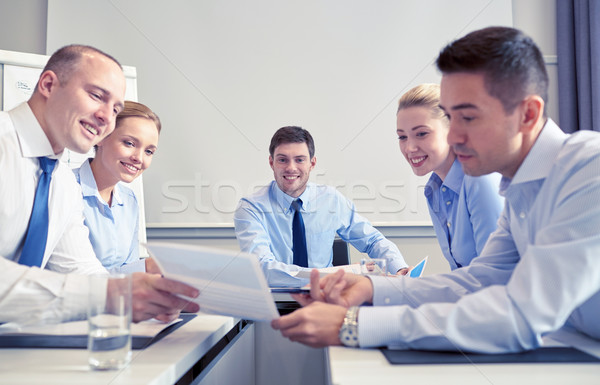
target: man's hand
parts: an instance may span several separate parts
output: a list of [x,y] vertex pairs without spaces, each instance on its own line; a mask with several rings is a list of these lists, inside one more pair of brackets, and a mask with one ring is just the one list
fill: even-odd
[[156,274],[140,273],[132,273],[132,318],[134,322],[138,322],[152,318],[156,318],[164,322],[169,322],[177,318],[182,310],[190,312],[195,312],[199,311],[199,305],[190,301],[179,297],[178,295],[182,295],[190,298],[196,298],[199,294],[198,290],[184,283],[164,278]]
[[339,338],[339,331],[344,319],[347,309],[341,306],[315,301],[309,305],[272,321],[270,326],[281,331],[282,335],[288,338],[292,341],[296,341],[314,347],[320,347],[334,345],[341,345]]
[[397,271],[396,276],[400,276],[407,275],[411,269],[410,267],[408,268],[403,268]]
[[162,275],[162,273],[156,262],[154,258],[150,257],[149,257],[145,259],[145,269],[147,273],[153,274],[157,274]]
[[314,269],[311,272],[311,290],[310,295],[296,294],[291,296],[303,306],[306,306],[316,301],[339,305],[347,308],[351,306],[356,306],[361,305],[366,302],[372,302],[373,292],[371,281],[367,277],[351,274],[345,274],[343,270],[338,270],[336,273],[328,275],[320,280],[318,270]]

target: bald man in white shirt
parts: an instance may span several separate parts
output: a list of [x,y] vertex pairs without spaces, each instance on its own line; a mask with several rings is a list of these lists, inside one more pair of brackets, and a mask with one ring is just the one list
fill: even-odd
[[[30,220],[40,173],[39,156],[58,160],[65,148],[84,153],[114,130],[116,115],[124,108],[125,80],[120,64],[109,55],[89,46],[71,45],[60,49],[51,57],[43,71],[31,99],[8,112],[0,112],[0,168],[3,172],[0,187],[0,281],[0,322],[34,323],[39,322],[57,322],[85,317],[87,298],[87,274],[108,274],[94,255],[83,220],[81,194],[72,172],[63,164],[56,162],[49,187],[47,241],[40,268],[19,264]],[[154,274],[134,273],[133,278],[133,320],[138,321],[154,317],[167,321],[177,316],[182,309],[194,312],[199,310],[197,305],[179,298],[178,294],[195,298],[198,294],[197,290],[179,282],[166,279]]]

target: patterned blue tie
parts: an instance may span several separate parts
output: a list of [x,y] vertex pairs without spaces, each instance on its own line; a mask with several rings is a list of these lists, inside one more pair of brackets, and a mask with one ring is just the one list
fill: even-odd
[[306,244],[305,228],[301,212],[302,202],[299,198],[292,202],[292,208],[294,209],[293,226],[293,264],[303,267],[308,267],[307,247]]
[[19,263],[23,265],[40,267],[42,262],[47,241],[48,231],[48,204],[49,190],[52,172],[56,164],[56,160],[43,157],[38,158],[42,172],[37,187],[30,221]]

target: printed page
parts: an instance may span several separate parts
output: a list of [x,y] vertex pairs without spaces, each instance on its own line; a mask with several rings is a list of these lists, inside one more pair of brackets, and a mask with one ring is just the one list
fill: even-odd
[[[318,269],[320,276],[323,276],[334,273],[339,270],[343,270],[347,273],[357,274],[361,274],[360,264],[352,264],[346,265],[334,266],[323,268]],[[303,270],[296,273],[294,277],[301,278],[310,278],[310,274],[311,270],[307,271]]]
[[199,289],[200,295],[194,299],[190,299],[199,304],[202,312],[239,317],[245,319],[259,321],[269,321],[279,317],[275,304],[269,290],[266,280],[255,255],[234,251],[188,245],[169,243],[149,242],[147,248],[156,260],[165,277],[186,283]]

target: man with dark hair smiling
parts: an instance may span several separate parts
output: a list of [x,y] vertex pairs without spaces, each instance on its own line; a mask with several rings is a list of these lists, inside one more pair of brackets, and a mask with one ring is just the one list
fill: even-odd
[[[291,339],[315,346],[344,344],[350,346],[371,347],[389,345],[418,349],[459,350],[492,353],[528,350],[540,346],[543,336],[565,325],[600,340],[600,198],[600,133],[581,131],[572,135],[565,134],[545,113],[548,79],[541,52],[531,39],[515,28],[489,27],[469,34],[443,48],[436,63],[442,73],[440,105],[450,119],[449,141],[467,175],[482,175],[496,171],[502,173],[500,192],[506,203],[496,231],[491,235],[481,254],[468,266],[448,273],[423,277],[419,279],[382,277],[366,278],[340,272],[320,280],[313,271],[311,296],[296,297],[305,307],[272,322],[272,326]],[[377,305],[356,307],[364,303]]]
[[[366,252],[371,258],[387,258],[388,271],[392,274],[406,274],[407,266],[396,245],[388,240],[365,219],[357,213],[354,204],[332,187],[308,183],[310,173],[316,164],[314,140],[308,130],[295,126],[281,127],[273,136],[269,148],[269,163],[273,171],[275,180],[268,186],[249,197],[242,198],[234,216],[236,235],[242,251],[258,255],[264,272],[271,286],[302,286],[307,280],[294,277],[299,271],[332,266],[332,247],[336,234],[362,252]],[[294,230],[302,227],[300,235]]]

